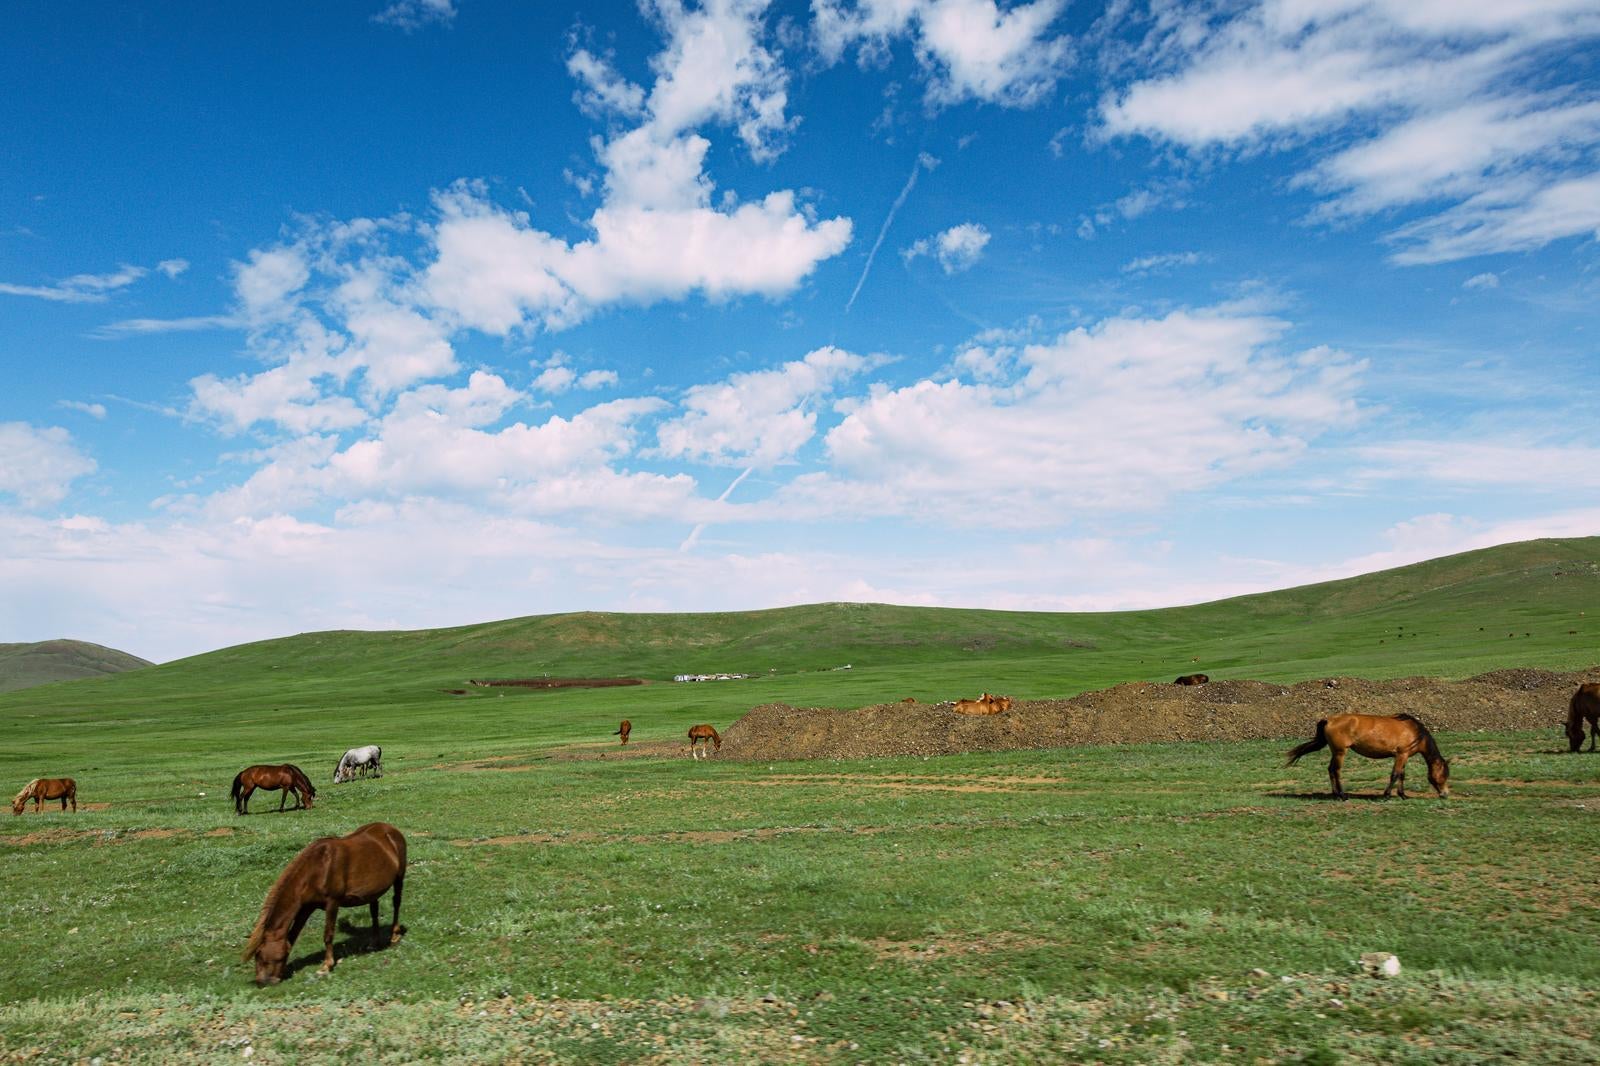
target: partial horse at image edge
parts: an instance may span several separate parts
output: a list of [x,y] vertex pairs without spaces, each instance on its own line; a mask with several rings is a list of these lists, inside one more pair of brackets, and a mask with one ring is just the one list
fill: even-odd
[[1376,759],[1392,757],[1394,761],[1388,786],[1382,796],[1388,799],[1398,786],[1400,798],[1407,798],[1404,783],[1405,765],[1410,756],[1421,753],[1427,762],[1429,782],[1442,798],[1449,798],[1449,763],[1442,755],[1431,733],[1421,721],[1409,714],[1386,716],[1346,713],[1319,720],[1313,739],[1288,751],[1286,765],[1293,766],[1302,756],[1326,747],[1332,750],[1328,771],[1335,799],[1347,799],[1340,775],[1345,755],[1350,749],[1365,757]]
[[246,768],[233,778],[231,794],[238,815],[248,814],[248,799],[257,788],[267,791],[281,790],[284,794],[279,800],[281,813],[290,793],[295,795],[302,809],[311,809],[316,791],[309,778],[299,767],[292,764],[257,764]]
[[1600,737],[1600,683],[1586,683],[1580,685],[1570,700],[1568,714],[1564,728],[1569,742],[1570,752],[1575,753],[1581,751],[1584,732],[1583,723],[1587,721],[1590,731],[1590,745],[1588,751],[1596,751],[1596,742]]
[[12,802],[13,815],[22,815],[28,799],[34,799],[35,813],[41,812],[43,802],[47,800],[60,800],[62,811],[66,811],[70,800],[72,813],[76,813],[76,784],[73,778],[60,778],[52,779],[38,778],[31,781],[15,796]]
[[257,985],[276,984],[282,979],[290,951],[311,914],[319,908],[325,912],[323,973],[331,972],[336,964],[333,948],[339,906],[369,904],[372,922],[372,947],[377,948],[380,935],[378,899],[392,888],[392,918],[389,941],[392,945],[405,931],[399,920],[407,863],[405,838],[393,825],[381,822],[365,824],[344,837],[322,837],[305,846],[284,868],[269,891],[241,958],[255,961]]

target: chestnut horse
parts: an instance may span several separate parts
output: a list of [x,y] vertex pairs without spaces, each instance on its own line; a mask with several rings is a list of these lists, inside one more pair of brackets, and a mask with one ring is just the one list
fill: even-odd
[[623,719],[618,730],[613,735],[621,736],[621,745],[625,746],[628,741],[632,726],[630,720]]
[[689,729],[688,734],[691,750],[691,756],[697,759],[701,757],[702,745],[706,742],[711,742],[715,750],[719,750],[722,742],[720,736],[713,726],[706,724],[697,724]]
[[952,709],[958,713],[979,716],[998,714],[1010,710],[1011,702],[1009,697],[992,695],[985,692],[977,700],[959,699],[952,704]]
[[1596,751],[1596,742],[1600,737],[1600,684],[1588,683],[1579,686],[1570,701],[1568,717],[1564,728],[1570,745],[1570,752],[1580,752],[1584,735],[1583,722],[1587,721],[1590,731],[1590,751]]
[[70,778],[58,779],[33,779],[17,794],[12,803],[13,815],[21,815],[28,799],[33,799],[35,806],[35,813],[39,813],[45,800],[60,800],[62,810],[66,811],[70,800],[72,812],[76,813],[76,787],[75,780]]
[[398,921],[407,862],[405,837],[391,824],[376,822],[361,827],[344,837],[321,837],[305,847],[285,868],[271,888],[241,958],[255,960],[257,985],[276,984],[282,979],[289,952],[310,915],[319,908],[325,912],[323,973],[331,972],[335,965],[333,945],[339,907],[369,904],[372,922],[372,948],[379,947],[379,898],[392,887],[393,920],[389,940],[393,944],[405,931]]
[[1420,752],[1427,762],[1429,781],[1441,798],[1448,798],[1449,766],[1428,729],[1416,718],[1405,713],[1390,717],[1351,713],[1331,716],[1318,722],[1314,738],[1288,751],[1287,765],[1294,765],[1302,756],[1326,747],[1333,749],[1328,770],[1335,799],[1347,799],[1341,780],[1342,763],[1348,749],[1369,758],[1393,757],[1394,761],[1389,784],[1382,795],[1389,798],[1398,784],[1399,798],[1406,798],[1404,776],[1407,759]]
[[275,765],[253,765],[240,772],[233,780],[231,793],[238,815],[248,814],[248,799],[255,790],[283,790],[278,811],[282,812],[289,794],[294,793],[301,809],[311,809],[316,791],[309,779],[300,768],[292,764]]
[[1203,685],[1209,683],[1210,679],[1208,675],[1201,673],[1184,675],[1175,679],[1174,684],[1181,686],[1194,686]]

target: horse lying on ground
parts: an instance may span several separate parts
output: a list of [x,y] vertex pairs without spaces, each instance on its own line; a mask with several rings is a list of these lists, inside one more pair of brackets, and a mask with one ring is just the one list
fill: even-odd
[[282,790],[284,794],[280,799],[279,812],[284,811],[284,805],[290,793],[295,795],[301,809],[311,809],[316,791],[309,779],[300,768],[292,764],[275,765],[253,765],[240,772],[233,780],[231,794],[235,804],[236,814],[248,814],[248,799],[256,789],[268,790]]
[[954,701],[951,708],[958,713],[979,716],[998,714],[1010,710],[1011,702],[1009,697],[992,695],[985,692],[977,700],[961,699]]
[[1173,683],[1182,686],[1192,686],[1203,685],[1209,683],[1210,679],[1208,675],[1201,673],[1179,676]]
[[34,801],[35,813],[39,813],[45,800],[60,800],[62,810],[66,811],[70,800],[72,812],[76,813],[76,780],[69,778],[57,779],[33,779],[14,798],[12,802],[13,815],[21,815],[29,798]]
[[1302,756],[1328,746],[1332,751],[1328,770],[1335,799],[1347,799],[1341,780],[1342,763],[1348,749],[1368,758],[1394,757],[1389,784],[1382,795],[1389,798],[1398,784],[1399,798],[1406,798],[1404,776],[1407,759],[1420,752],[1427,762],[1429,781],[1441,798],[1448,798],[1449,765],[1440,752],[1432,735],[1419,720],[1406,713],[1390,717],[1361,714],[1338,714],[1319,721],[1313,739],[1288,751],[1287,765],[1294,765]]
[[407,862],[405,838],[394,826],[379,822],[362,826],[345,837],[323,837],[310,843],[288,864],[272,886],[242,956],[246,962],[254,958],[257,985],[277,984],[283,977],[288,954],[311,914],[320,908],[325,912],[323,973],[331,972],[335,965],[333,945],[339,907],[369,904],[372,921],[372,948],[379,947],[379,898],[392,887],[393,920],[388,941],[393,944],[405,932],[398,920]]
[[701,758],[702,747],[706,742],[710,742],[715,750],[720,750],[721,742],[720,736],[713,726],[706,724],[697,724],[689,729],[688,734],[691,750],[691,756],[696,759]]
[[1584,735],[1583,722],[1587,721],[1590,732],[1589,752],[1596,751],[1596,742],[1600,737],[1600,684],[1588,683],[1579,686],[1570,701],[1568,717],[1564,728],[1569,742],[1571,752],[1580,752]]
[[381,764],[382,748],[378,745],[368,745],[346,751],[337,765],[333,778],[334,783],[341,783],[355,779],[358,771],[361,777],[366,777],[370,771],[373,777],[382,777]]
[[613,734],[621,737],[621,745],[625,746],[628,742],[632,726],[630,720],[623,719],[620,724],[619,729]]

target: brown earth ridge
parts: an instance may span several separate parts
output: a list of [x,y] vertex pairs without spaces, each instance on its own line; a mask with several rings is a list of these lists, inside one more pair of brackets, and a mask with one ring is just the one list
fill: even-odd
[[1452,731],[1550,731],[1553,750],[1567,750],[1560,729],[1576,685],[1600,678],[1599,666],[1580,671],[1562,672],[1525,668],[1497,670],[1460,681],[1421,677],[1380,680],[1340,677],[1281,685],[1251,680],[1221,680],[1193,687],[1141,682],[1127,683],[1065,699],[1014,701],[1009,712],[981,718],[958,714],[947,705],[893,703],[850,710],[770,704],[756,707],[725,729],[719,758],[741,760],[844,759],[1155,742],[1310,738],[1318,720],[1337,713],[1412,714],[1441,737]]

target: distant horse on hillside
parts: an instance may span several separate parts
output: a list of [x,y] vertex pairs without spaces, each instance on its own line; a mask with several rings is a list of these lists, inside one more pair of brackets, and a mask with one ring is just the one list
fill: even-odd
[[337,766],[333,778],[334,784],[354,780],[358,773],[363,779],[369,772],[375,777],[382,778],[381,765],[382,748],[378,745],[369,745],[345,751]]
[[1178,676],[1173,683],[1180,686],[1194,686],[1203,685],[1209,683],[1210,679],[1208,675],[1201,673]]
[[984,716],[997,714],[1010,710],[1011,702],[1009,697],[992,695],[984,691],[977,700],[958,699],[950,706],[958,713],[977,716]]
[[343,837],[326,837],[315,840],[290,861],[271,888],[242,956],[246,962],[254,958],[257,985],[277,984],[283,977],[289,952],[313,911],[324,910],[324,960],[319,972],[330,973],[335,965],[333,946],[339,906],[369,905],[372,921],[372,948],[379,947],[379,898],[393,887],[393,920],[388,941],[393,944],[405,931],[398,921],[407,863],[405,838],[394,826],[381,822],[365,825]]
[[701,753],[703,744],[709,741],[713,745],[713,749],[719,751],[722,742],[720,736],[713,726],[706,724],[697,724],[689,729],[688,734],[691,750],[691,756],[697,759],[702,757]]
[[1587,683],[1579,686],[1570,701],[1568,717],[1564,728],[1569,741],[1570,751],[1575,753],[1580,751],[1584,734],[1583,722],[1587,720],[1590,730],[1590,751],[1596,751],[1596,741],[1600,736],[1600,684]]
[[1404,782],[1406,761],[1420,752],[1427,762],[1429,781],[1442,798],[1448,798],[1449,765],[1426,726],[1413,716],[1403,713],[1391,717],[1362,714],[1338,714],[1319,721],[1313,739],[1288,751],[1287,765],[1294,765],[1302,756],[1325,747],[1333,749],[1328,771],[1336,799],[1348,798],[1342,786],[1341,769],[1346,752],[1351,749],[1363,756],[1374,759],[1392,757],[1394,762],[1389,783],[1382,796],[1389,798],[1398,784],[1399,798],[1407,798]]
[[621,737],[621,745],[626,747],[632,727],[631,721],[627,719],[623,719],[620,724],[619,729],[612,734]]
[[235,804],[236,814],[248,815],[248,799],[255,790],[282,790],[284,794],[280,799],[279,811],[282,812],[289,794],[294,793],[301,809],[311,809],[316,790],[303,770],[292,764],[275,765],[253,765],[240,772],[233,780],[231,794]]
[[66,811],[70,800],[72,812],[76,813],[76,784],[74,779],[68,778],[57,779],[33,779],[14,798],[12,802],[13,815],[21,815],[28,799],[33,799],[35,806],[35,813],[39,813],[42,808],[42,803],[47,800],[60,800],[62,810]]

